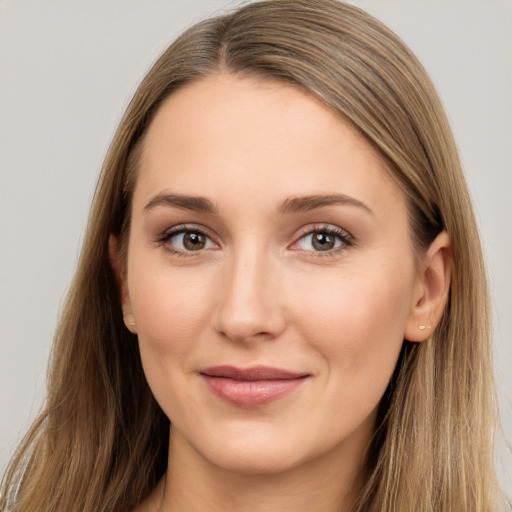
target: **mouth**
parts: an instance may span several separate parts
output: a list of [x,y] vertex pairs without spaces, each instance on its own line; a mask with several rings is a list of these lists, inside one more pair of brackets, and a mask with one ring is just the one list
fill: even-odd
[[258,366],[246,368],[241,368],[226,365],[203,369],[200,374],[213,394],[225,401],[240,407],[256,407],[268,404],[289,395],[299,388],[311,375],[306,373],[299,373],[277,368],[262,366]]

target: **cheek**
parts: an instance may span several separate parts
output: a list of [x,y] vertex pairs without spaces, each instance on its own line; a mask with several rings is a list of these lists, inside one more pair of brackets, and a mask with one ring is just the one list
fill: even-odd
[[160,272],[155,271],[139,274],[134,271],[129,286],[132,308],[136,319],[139,338],[150,349],[160,353],[185,351],[191,348],[198,339],[198,334],[208,322],[209,316],[209,295],[205,292],[208,285],[206,279],[202,279],[196,274],[193,279],[187,272],[173,272],[167,268]]
[[329,364],[333,378],[338,382],[342,378],[344,386],[357,388],[363,385],[374,385],[383,392],[393,371],[403,340],[405,322],[407,317],[411,295],[410,280],[389,268],[378,271],[375,266],[370,272],[340,273],[337,279],[331,276],[324,280],[316,278],[314,286],[304,288],[299,295],[304,299],[295,302],[294,307],[298,317],[303,319],[300,325],[304,337],[309,339],[323,359]]
[[[193,401],[188,381],[193,372],[190,355],[197,351],[205,329],[209,325],[210,313],[208,286],[208,278],[199,276],[197,270],[194,279],[185,271],[174,272],[166,265],[160,272],[154,262],[150,272],[139,272],[134,268],[130,275],[129,290],[132,307],[137,326],[140,354],[146,378],[155,398],[169,418],[179,418],[185,414],[187,405]],[[179,389],[180,399],[175,395]]]
[[[209,279],[196,270],[174,271],[167,265],[148,260],[144,265],[141,259],[133,259],[140,263],[131,269],[128,285],[133,313],[136,321],[141,359],[148,383],[157,401],[169,418],[178,418],[185,414],[183,406],[191,403],[193,399],[188,382],[193,373],[190,355],[197,351],[205,329],[209,325],[210,317],[209,295],[207,292]],[[180,397],[175,396],[178,389]],[[193,277],[190,272],[195,272]]]

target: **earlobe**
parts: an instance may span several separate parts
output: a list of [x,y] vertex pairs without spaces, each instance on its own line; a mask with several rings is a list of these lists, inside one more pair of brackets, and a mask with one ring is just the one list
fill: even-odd
[[440,320],[448,299],[451,280],[452,263],[450,238],[444,230],[436,237],[423,257],[419,271],[412,304],[406,322],[404,336],[408,341],[419,342],[426,340],[431,334]]
[[110,235],[109,240],[109,258],[111,266],[114,272],[119,291],[119,295],[123,313],[124,322],[128,330],[134,334],[137,332],[135,320],[132,309],[127,286],[125,264],[122,260],[119,249],[118,239],[115,235]]

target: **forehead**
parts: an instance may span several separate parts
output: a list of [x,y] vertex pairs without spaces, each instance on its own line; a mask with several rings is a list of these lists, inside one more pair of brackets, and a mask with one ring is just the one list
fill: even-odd
[[146,136],[136,191],[136,196],[147,195],[169,188],[185,194],[217,195],[225,190],[242,192],[248,190],[261,201],[279,201],[283,196],[326,193],[344,193],[378,205],[384,199],[404,207],[403,195],[392,179],[380,154],[346,121],[313,96],[296,87],[280,83],[230,75],[215,75],[184,87],[167,98],[157,112]]

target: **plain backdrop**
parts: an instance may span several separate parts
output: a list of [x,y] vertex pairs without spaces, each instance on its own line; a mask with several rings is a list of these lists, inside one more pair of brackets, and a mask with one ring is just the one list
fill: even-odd
[[[65,292],[73,274],[99,169],[111,138],[126,105],[148,67],[178,33],[195,21],[239,4],[220,0],[44,0],[0,0],[0,473],[42,402],[45,390],[45,372],[53,334]],[[512,440],[512,118],[512,2],[508,0],[361,0],[352,2],[380,18],[401,36],[422,60],[437,86],[452,124],[474,200],[488,264],[495,310],[496,370],[505,435]],[[500,475],[507,492],[512,495],[512,455],[502,439],[497,450]]]

